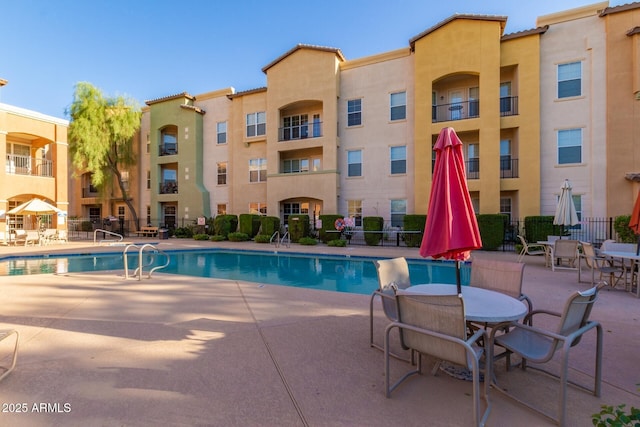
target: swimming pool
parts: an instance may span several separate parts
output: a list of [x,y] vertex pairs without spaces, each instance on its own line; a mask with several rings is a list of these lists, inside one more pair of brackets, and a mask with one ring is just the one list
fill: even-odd
[[[163,273],[246,281],[264,284],[272,284],[351,293],[369,294],[378,287],[377,276],[373,262],[374,258],[303,254],[280,252],[213,250],[166,251],[170,258],[169,267],[158,271]],[[87,255],[37,256],[16,258],[10,257],[0,260],[0,275],[10,275],[112,271],[122,274],[124,261],[122,252]],[[446,261],[414,260],[408,259],[412,283],[455,283],[455,263]],[[469,282],[469,267],[465,265],[461,268],[463,285]],[[138,254],[129,254],[129,269],[138,265]],[[158,256],[159,262],[164,262],[164,257]]]

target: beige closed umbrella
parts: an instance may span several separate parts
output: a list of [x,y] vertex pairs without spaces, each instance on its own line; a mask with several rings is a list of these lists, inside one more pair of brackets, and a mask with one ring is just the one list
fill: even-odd
[[573,226],[579,224],[579,220],[572,196],[572,187],[569,180],[567,178],[561,187],[561,191],[553,222],[554,225],[560,225],[564,235],[564,226]]

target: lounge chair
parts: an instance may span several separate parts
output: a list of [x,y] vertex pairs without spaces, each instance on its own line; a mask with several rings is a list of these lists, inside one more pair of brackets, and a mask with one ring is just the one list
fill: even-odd
[[[581,258],[585,260],[587,267],[591,269],[591,284],[594,285],[595,281],[595,272],[599,271],[599,280],[602,281],[604,275],[609,277],[608,285],[614,288],[617,286],[621,280],[626,282],[626,270],[625,266],[621,264],[615,265],[606,258],[602,257],[596,255],[595,250],[592,244],[587,242],[581,242],[582,250]],[[581,281],[580,268],[578,274],[578,280]]]
[[[395,293],[395,289],[406,289],[411,285],[408,264],[405,257],[399,257],[397,258],[374,261],[377,272],[379,288],[372,293],[370,301],[370,346],[383,351],[383,346],[374,343],[373,318],[373,311],[374,301],[378,296],[380,298],[384,314],[390,321],[394,321],[398,320]],[[405,361],[404,358],[395,354],[391,355]]]
[[579,258],[579,250],[578,252],[579,242],[576,240],[571,240],[557,239],[551,248],[550,259],[552,270],[561,269],[569,269],[576,270],[578,269],[577,262]]
[[40,243],[40,236],[38,232],[39,231],[31,230],[26,232],[26,236],[24,244],[26,246],[30,246],[28,245],[34,246]]
[[[480,398],[480,359],[483,355],[483,348],[476,344],[481,339],[487,342],[487,335],[484,329],[477,330],[471,337],[467,337],[463,298],[457,295],[427,295],[405,294],[400,289],[397,294],[397,302],[398,320],[387,326],[385,333],[385,390],[387,398],[406,379],[416,374],[421,374],[422,366],[422,355],[433,355],[438,361],[431,373],[436,374],[441,360],[465,367],[472,373],[473,401],[473,416],[475,425],[482,426],[487,420],[491,407],[488,396],[489,381],[485,380],[483,397],[485,409],[481,417]],[[417,365],[392,385],[390,383],[389,354],[389,335],[394,328],[399,330],[403,345],[417,352]],[[490,376],[491,364],[488,364],[484,374],[486,380]],[[443,407],[443,412],[451,409]]]
[[517,235],[522,245],[522,248],[518,256],[517,262],[522,262],[525,255],[546,255],[546,249],[544,245],[538,244],[528,244],[524,237],[520,235]]
[[[11,337],[15,338],[15,342],[12,346],[13,348],[11,360],[10,364],[7,366],[0,366],[0,381],[6,377],[15,367],[17,359],[19,335],[17,331],[12,329],[4,329],[0,331],[0,342]],[[3,357],[0,357],[0,361],[4,359]]]
[[[521,368],[525,371],[528,362],[543,364],[555,360],[560,364],[560,376],[544,371],[560,380],[560,393],[557,413],[554,417],[502,388],[494,381],[493,386],[499,391],[527,407],[552,419],[560,425],[564,425],[566,420],[566,398],[568,382],[593,393],[596,396],[600,396],[601,388],[602,343],[602,326],[597,322],[588,320],[599,290],[606,284],[600,283],[589,290],[572,294],[566,302],[562,313],[543,310],[535,310],[527,315],[523,323],[512,322],[508,324],[510,329],[508,333],[496,336],[497,327],[492,330],[490,336],[490,342],[505,348],[511,353],[521,357]],[[569,350],[581,342],[581,336],[592,329],[596,329],[596,351],[594,388],[592,389],[568,381],[568,372]],[[540,314],[550,315],[560,319],[554,331],[531,326],[534,317]],[[530,395],[534,393],[529,383],[523,393]],[[511,366],[510,357],[507,357],[507,371]],[[554,358],[558,350],[561,354],[560,358]],[[489,346],[491,353],[494,346]],[[539,392],[546,395],[546,391]],[[546,396],[546,401],[551,397]]]

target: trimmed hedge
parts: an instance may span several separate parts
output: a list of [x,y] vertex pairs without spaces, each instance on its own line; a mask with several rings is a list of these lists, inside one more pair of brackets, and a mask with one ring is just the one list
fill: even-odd
[[239,232],[245,233],[251,238],[257,235],[260,229],[260,215],[254,214],[239,214]]
[[403,227],[404,231],[421,231],[421,234],[404,234],[404,240],[408,248],[409,247],[419,247],[422,241],[423,236],[426,222],[426,215],[413,214],[411,215],[405,215],[403,219]]
[[553,225],[554,216],[529,216],[524,219],[525,229],[525,237],[528,242],[545,241],[547,240],[547,236],[552,235],[560,235],[562,227]]
[[309,236],[310,227],[309,216],[305,214],[297,214],[295,215],[290,215],[288,218],[288,230],[291,238],[291,242],[296,243],[303,237]]
[[481,214],[477,216],[477,220],[481,238],[483,243],[482,250],[497,250],[503,243],[505,232],[505,222],[507,217],[502,214]]
[[280,218],[273,216],[260,216],[260,228],[259,235],[266,235],[270,238],[275,232],[280,230]]
[[[362,221],[364,234],[365,243],[369,246],[377,246],[382,239],[383,235],[384,219],[381,217],[375,217],[363,217]],[[380,233],[376,233],[373,231],[380,231]]]
[[214,222],[214,226],[215,234],[223,236],[228,239],[228,234],[237,230],[238,224],[238,219],[236,215],[226,214],[216,216]]
[[629,224],[631,217],[630,215],[625,215],[621,216],[617,216],[614,220],[614,229],[617,234],[619,241],[623,243],[637,243],[638,239],[634,232],[629,226]]
[[[323,243],[327,243],[331,240],[340,239],[340,234],[335,232],[335,222],[338,218],[343,219],[343,215],[331,214],[329,215],[320,215],[319,218],[321,220],[322,226],[319,230],[319,238]],[[327,231],[332,231],[334,232],[327,233]]]

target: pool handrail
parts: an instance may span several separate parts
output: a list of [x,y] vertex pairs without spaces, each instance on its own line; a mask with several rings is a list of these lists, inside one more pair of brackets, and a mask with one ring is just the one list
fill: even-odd
[[[137,276],[139,281],[141,280],[142,276],[143,269],[145,265],[143,265],[143,258],[142,256],[145,249],[152,249],[156,253],[164,255],[166,257],[166,261],[164,265],[159,265],[154,267],[150,269],[147,275],[147,278],[151,278],[152,273],[157,270],[168,266],[170,262],[170,258],[168,254],[154,246],[153,244],[147,243],[140,247],[135,244],[130,244],[125,248],[123,252],[125,276],[125,280],[129,278],[128,260],[127,253],[130,248],[134,247],[139,249],[138,260],[138,266],[133,274],[134,277]],[[153,261],[146,266],[150,266],[153,262]]]
[[[118,242],[122,242],[123,238],[123,236],[122,235],[108,230],[100,229],[95,229],[94,232],[94,244],[98,243],[109,242],[114,242],[112,241]],[[97,233],[99,232],[103,232],[101,233],[107,234],[118,237],[120,239],[116,240],[108,240],[104,239],[97,242]]]

